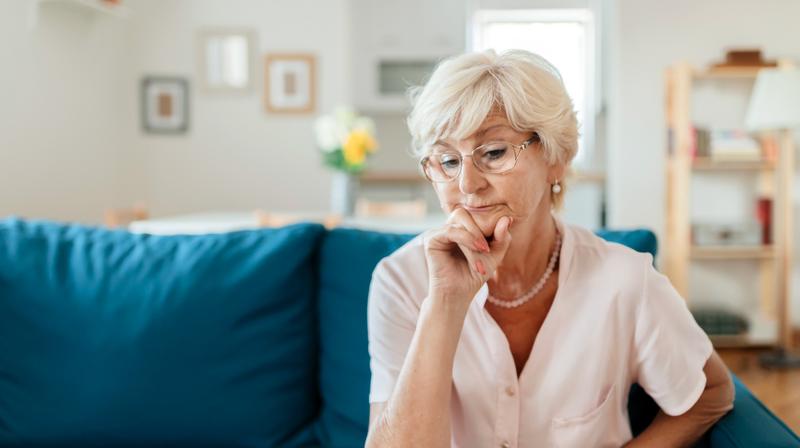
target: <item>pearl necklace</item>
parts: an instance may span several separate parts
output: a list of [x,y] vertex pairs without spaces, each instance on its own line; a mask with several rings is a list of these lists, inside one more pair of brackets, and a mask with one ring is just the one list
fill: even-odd
[[561,236],[556,227],[556,240],[554,249],[552,253],[546,270],[543,275],[535,285],[525,294],[512,301],[499,300],[491,295],[488,295],[487,300],[495,305],[506,308],[515,308],[527,302],[533,297],[542,289],[552,273],[556,262],[559,256],[561,243]]

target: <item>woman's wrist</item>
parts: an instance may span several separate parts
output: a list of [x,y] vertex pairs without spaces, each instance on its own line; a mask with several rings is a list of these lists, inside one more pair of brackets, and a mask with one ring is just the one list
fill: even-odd
[[464,321],[471,302],[461,297],[455,297],[448,295],[434,292],[423,300],[421,314],[425,314],[428,317],[432,317],[443,324],[450,324],[457,325],[459,329],[463,326]]

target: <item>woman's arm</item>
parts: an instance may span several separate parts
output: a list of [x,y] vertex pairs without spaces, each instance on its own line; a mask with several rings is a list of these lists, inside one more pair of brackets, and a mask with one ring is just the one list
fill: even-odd
[[468,308],[469,302],[448,300],[444,298],[428,297],[423,302],[415,332],[392,395],[380,415],[375,416],[367,437],[365,447],[405,447],[414,446],[437,447],[449,447],[451,435],[449,411],[452,385],[452,375],[455,353]]
[[631,448],[640,447],[688,447],[694,443],[716,422],[726,413],[733,408],[734,392],[734,386],[727,368],[714,350],[703,368],[707,380],[705,390],[692,408],[683,414],[676,416],[669,416],[660,410],[653,422],[637,437],[624,446]]
[[412,337],[390,397],[378,416],[371,416],[372,423],[365,446],[370,447],[449,447],[451,443],[450,413],[453,369],[455,354],[468,310],[476,294],[496,270],[508,249],[511,241],[509,230],[512,221],[511,217],[501,217],[495,225],[493,242],[489,243],[469,213],[464,208],[458,208],[451,213],[447,225],[427,233],[424,240],[425,256],[428,269],[428,296],[423,300]]

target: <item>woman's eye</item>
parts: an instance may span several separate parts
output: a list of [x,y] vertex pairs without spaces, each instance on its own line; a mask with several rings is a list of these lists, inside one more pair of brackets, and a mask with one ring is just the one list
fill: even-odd
[[444,159],[441,161],[441,165],[445,168],[454,168],[458,167],[459,163],[460,163],[458,159]]
[[502,147],[499,148],[495,148],[487,150],[484,154],[483,157],[488,159],[491,160],[495,160],[501,158],[506,154],[508,148]]

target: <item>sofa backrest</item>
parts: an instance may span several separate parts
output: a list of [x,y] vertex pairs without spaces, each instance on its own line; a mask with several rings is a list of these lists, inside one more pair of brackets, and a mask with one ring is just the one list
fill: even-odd
[[[369,373],[366,321],[367,293],[376,263],[415,236],[348,229],[325,230],[316,224],[300,224],[281,228],[195,236],[153,236],[81,226],[13,219],[0,220],[0,445],[66,444],[71,445],[153,444],[247,446],[362,446],[367,432]],[[655,237],[648,231],[598,232],[604,238],[655,254]]]
[[0,446],[131,446],[154,445],[191,446],[298,446],[316,443],[310,430],[318,410],[317,377],[317,328],[314,305],[317,291],[316,254],[325,230],[321,225],[303,224],[282,228],[199,236],[151,236],[72,225],[7,219],[0,221]]

